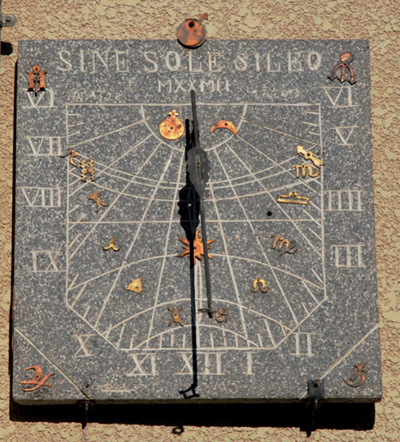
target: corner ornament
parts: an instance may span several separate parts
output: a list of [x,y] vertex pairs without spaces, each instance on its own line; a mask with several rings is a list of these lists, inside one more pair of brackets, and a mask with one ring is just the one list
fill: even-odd
[[55,374],[56,373],[52,373],[45,375],[42,379],[42,372],[43,374],[42,368],[36,365],[27,368],[25,371],[31,370],[35,370],[35,375],[33,379],[26,381],[21,381],[20,384],[22,385],[26,384],[35,385],[35,387],[33,388],[23,388],[23,391],[27,392],[34,391],[40,388],[41,387],[47,387],[49,388],[53,385],[45,382],[49,379],[49,378]]

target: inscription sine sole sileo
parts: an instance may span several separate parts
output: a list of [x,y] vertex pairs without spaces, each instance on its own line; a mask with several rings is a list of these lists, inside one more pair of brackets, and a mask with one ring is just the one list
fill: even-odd
[[[381,381],[374,230],[368,41],[224,41],[210,40],[196,50],[187,50],[174,41],[24,41],[20,43],[17,89],[13,357],[12,398],[24,404],[65,403],[87,400],[118,402],[184,400],[185,389],[199,396],[194,401],[295,400],[307,398],[307,380],[324,378],[326,400],[378,401],[381,396]],[[188,246],[179,207],[186,183],[186,136],[171,140],[161,137],[158,126],[170,115],[182,122],[193,119],[189,91],[196,90],[201,145],[211,163],[204,198],[214,317],[199,312],[207,306],[202,236],[196,235],[196,264],[191,274]],[[355,83],[328,78],[344,51],[354,55],[351,72],[345,64],[338,69],[355,74]],[[36,65],[46,72],[44,88],[28,91],[28,75]],[[225,121],[229,130],[217,130]]]

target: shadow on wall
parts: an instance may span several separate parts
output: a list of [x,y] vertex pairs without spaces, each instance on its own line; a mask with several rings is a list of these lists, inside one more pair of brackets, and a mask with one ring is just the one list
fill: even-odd
[[184,430],[185,425],[196,426],[239,427],[299,427],[300,431],[306,431],[308,435],[316,429],[338,429],[369,430],[373,429],[375,418],[375,409],[374,404],[334,403],[324,403],[318,411],[315,417],[315,424],[311,424],[306,410],[305,402],[295,404],[269,403],[247,404],[243,403],[221,404],[190,404],[185,403],[173,404],[99,405],[62,405],[22,406],[12,402],[10,409],[10,419],[14,421],[35,422],[81,422],[84,427],[89,422],[104,423],[112,423],[142,425],[155,425],[170,426],[173,434],[181,434]]

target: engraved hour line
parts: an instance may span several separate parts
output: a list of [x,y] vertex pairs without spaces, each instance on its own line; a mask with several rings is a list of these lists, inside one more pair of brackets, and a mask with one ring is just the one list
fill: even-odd
[[[301,277],[286,270],[266,264],[265,262],[259,261],[251,258],[247,258],[239,256],[223,254],[213,253],[213,256],[224,258],[227,256],[230,258],[234,258],[239,260],[243,260],[259,264],[266,267],[271,268],[279,272],[285,273],[293,277],[304,281],[314,286],[318,289],[322,290],[325,288],[319,286],[311,281],[305,279]],[[86,281],[81,283],[74,287],[71,287],[70,290],[75,289],[85,284],[96,280],[106,275],[113,273],[117,271],[142,262],[158,259],[163,257],[163,254],[158,256],[154,256],[125,264],[121,266],[107,271]],[[172,254],[167,257],[174,257],[176,254]],[[135,315],[128,319],[128,320],[136,316]],[[187,297],[182,299],[188,299]],[[269,318],[272,320],[274,318]]]
[[[326,377],[330,372],[350,355],[361,343],[365,341],[368,336],[375,331],[379,329],[379,323],[378,323],[365,335],[355,344],[349,349],[347,351],[345,354],[331,365],[326,372],[324,372],[320,377],[319,375],[319,379],[322,379]],[[300,396],[301,399],[305,397],[307,395],[307,391],[308,390],[304,391],[303,392]]]
[[[292,316],[296,324],[298,324],[298,320],[286,296],[278,278],[275,271],[271,268],[272,272],[276,281],[278,285],[282,296],[287,305]],[[270,265],[270,262],[267,255],[264,250],[259,238],[250,220],[248,218],[248,223],[254,235],[266,262]],[[227,143],[227,146],[230,150],[248,171],[251,173],[251,171],[248,167],[243,161],[234,151]],[[225,174],[228,176],[220,158],[217,151],[215,152],[221,165],[223,169]],[[247,217],[245,210],[238,198],[238,203],[239,203],[244,214]],[[254,179],[266,190],[263,184],[258,181],[256,177]],[[268,194],[274,201],[277,205],[276,201],[268,191]],[[236,192],[232,187],[232,191],[236,194]],[[301,229],[297,229],[302,233]],[[286,214],[282,208],[282,211]]]
[[[222,329],[227,331],[225,332],[234,336],[237,344],[236,346],[227,346],[227,349],[255,349],[260,348],[258,344],[250,339],[245,338],[244,336],[236,332],[230,330]],[[145,348],[153,349],[158,348],[159,350],[158,343],[155,347],[150,347],[150,342],[159,340],[160,336],[170,334],[173,329],[165,330],[152,336],[151,338],[144,340],[136,345],[133,349],[136,350],[140,350],[145,344]],[[210,325],[200,324],[199,327],[203,327],[209,331],[209,329],[214,329],[219,332],[222,331],[220,327],[216,325]],[[245,341],[248,345],[250,344],[253,346],[247,347],[239,347],[238,343],[239,339]],[[199,345],[198,350],[211,350],[213,347],[200,347]],[[179,328],[179,330],[189,329],[192,325],[186,325],[182,328]],[[122,351],[127,351],[132,350],[132,348],[128,349],[124,348],[118,348]],[[175,347],[175,349],[184,349],[185,347],[183,346],[181,347]],[[216,347],[225,349],[225,343],[223,347]],[[169,351],[174,348],[168,347]],[[190,346],[185,348],[190,349]],[[283,324],[277,323],[281,326]],[[188,299],[185,300],[188,301]],[[186,346],[186,340],[185,343]]]
[[[283,163],[278,163],[263,152],[252,144],[243,138],[239,135],[237,135],[237,138],[241,139],[241,140],[252,148],[257,152],[260,153],[267,158],[267,159],[278,167],[282,169],[286,172],[292,177],[294,176],[293,172],[290,170],[286,170],[281,164]],[[314,193],[319,194],[317,191],[307,184],[309,182],[307,181],[301,181],[301,184],[305,185],[306,187]],[[321,215],[322,217],[322,212],[312,201],[311,203],[312,205],[320,211],[321,211]],[[322,130],[321,132],[321,143],[322,143]],[[321,174],[321,184],[322,182],[322,172]],[[274,189],[270,191],[278,190],[279,189]],[[316,146],[315,142],[312,146]],[[282,187],[287,189],[287,186]],[[322,190],[321,192],[321,196],[323,194]],[[322,148],[322,144],[321,144],[321,148]],[[265,192],[261,193],[264,194]],[[279,190],[281,189],[280,187]]]
[[[289,174],[292,179],[294,175],[292,171],[293,170],[288,170],[283,167],[280,163],[278,163],[263,152],[259,149],[243,138],[238,134],[237,137],[238,138],[251,147],[257,152],[264,156],[265,157],[272,163],[276,166],[280,168],[285,172]],[[308,189],[315,193],[319,193],[314,189],[308,185],[306,181],[301,181],[301,184],[305,185]],[[262,192],[263,195],[266,192]]]
[[[98,223],[99,225],[106,224],[137,224],[141,223],[148,224],[166,224],[170,222],[167,220],[148,220],[142,222],[138,220],[130,220],[126,221],[102,221]],[[274,218],[273,219],[267,218],[263,219],[261,218],[248,218],[253,222],[286,222],[290,221],[286,218],[282,219]],[[227,223],[248,222],[244,219],[221,219],[222,222]],[[81,220],[72,222],[74,225],[78,224],[92,224],[97,221],[79,221]],[[207,223],[218,223],[218,219],[207,219]],[[310,222],[310,219],[296,219],[296,222]],[[314,219],[312,220],[321,227],[320,223]],[[172,221],[177,224],[181,222],[178,220]],[[206,199],[205,201],[211,202],[211,199]],[[223,201],[223,199],[217,199],[217,201]],[[159,201],[156,198],[155,201]],[[170,202],[172,200],[167,200]]]
[[274,132],[278,133],[282,135],[288,136],[295,139],[300,140],[303,142],[305,141],[311,144],[315,145],[315,143],[314,142],[303,137],[300,137],[284,132],[259,123],[250,121],[248,120],[244,120],[244,122],[253,125],[258,126],[271,131]]
[[[127,150],[124,154],[120,156],[115,160],[111,163],[107,165],[101,170],[100,169],[97,173],[97,178],[103,174],[106,170],[111,168],[115,163],[119,161],[123,158],[141,145],[145,143],[150,137],[151,139],[151,135],[150,135],[132,147]],[[89,182],[85,183],[70,194],[70,197],[74,195],[77,192],[85,187]],[[72,183],[70,184],[72,185],[81,180],[79,178]],[[68,170],[71,175],[74,175],[74,171]],[[132,178],[136,178],[137,174],[132,176],[134,177]]]
[[[168,246],[169,244],[175,210],[175,204],[171,204],[171,210],[169,223],[165,241],[165,249],[164,255],[162,261],[158,283],[156,293],[154,300],[154,304],[150,322],[148,332],[148,339],[150,338],[153,328],[154,320],[159,296],[163,280],[163,272],[164,272],[167,255]],[[174,202],[178,195],[180,185],[179,180],[185,157],[185,152],[181,152],[181,160],[179,166],[177,170],[177,184],[175,189],[174,198]],[[162,174],[162,178],[164,177],[167,170]],[[169,163],[172,161],[172,152]]]
[[[134,176],[131,181],[120,191],[114,192],[118,194],[114,199],[103,212],[99,220],[94,224],[80,244],[69,257],[70,260],[84,244],[85,242],[92,233],[97,226],[99,221],[103,220],[107,215],[111,209],[117,202],[124,193],[127,188],[134,182],[135,178]],[[159,148],[161,144],[160,142],[154,149],[152,153],[148,157],[144,163],[143,163],[138,172],[140,172],[150,160]]]
[[[278,325],[282,328],[284,336],[288,336],[287,335],[283,327],[286,327],[290,332],[290,328],[286,326],[281,322],[260,312],[249,308],[245,306],[242,306],[244,310],[248,311],[249,313],[253,313],[260,316],[266,320],[270,320]],[[154,308],[152,306],[133,315],[114,325],[109,327],[108,333],[133,319],[146,314]],[[154,335],[149,339],[145,339],[136,346],[137,348],[145,344],[149,345],[149,341],[153,340],[162,335],[170,333],[173,329],[168,329],[163,331],[158,334]],[[225,326],[223,329],[223,333],[229,333],[249,342],[257,347],[257,344],[249,339],[247,339],[242,335],[237,332],[229,330],[226,331]],[[224,302],[230,305],[236,306],[240,308],[240,305],[232,301],[218,298],[214,298],[216,302]],[[220,331],[220,326],[211,324],[200,324],[201,327],[210,328],[214,328],[218,331]],[[182,298],[174,300],[176,303],[183,302],[188,302],[191,300],[188,298]],[[165,306],[170,305],[170,301],[168,301],[159,304],[157,308],[161,308]],[[182,329],[191,327],[191,324],[186,324]]]
[[[276,200],[261,182],[253,175],[255,181],[257,181],[262,188],[265,189],[266,194],[273,200],[275,205],[287,216],[288,220],[290,220],[289,216],[283,207],[280,206]],[[292,219],[291,221],[294,226],[300,233],[309,244],[312,248],[317,254],[319,256],[321,256],[317,249],[316,249],[312,243],[303,232],[296,224]],[[236,153],[227,143],[227,146],[236,157],[251,174],[251,170],[248,167]],[[262,250],[263,250],[262,244],[259,241],[258,236],[256,236],[258,242]],[[285,298],[286,302],[288,302],[284,294],[283,295]],[[269,259],[265,256],[269,263]],[[251,225],[250,219],[249,221],[250,225]],[[239,202],[240,206],[242,204]],[[254,229],[252,228],[252,229],[254,233]],[[242,209],[244,211],[243,206]],[[263,253],[264,255],[264,250]],[[294,311],[293,314],[294,316]],[[296,322],[297,324],[297,319]]]
[[[96,140],[107,136],[127,129],[135,126],[144,122],[143,120],[139,120],[126,126],[116,129],[112,131],[106,132],[95,137],[91,138],[69,146],[69,148],[76,148],[76,147]],[[73,136],[75,134],[70,134],[69,137]]]
[[[214,205],[216,214],[219,221],[221,232],[222,239],[224,246],[225,254],[231,275],[234,288],[238,302],[240,315],[244,334],[247,340],[248,336],[246,324],[243,311],[243,306],[240,300],[240,296],[238,288],[236,283],[235,276],[230,259],[228,256],[228,248],[224,232],[223,226],[220,220],[220,215],[218,207],[214,200]],[[214,198],[214,191],[212,183],[210,181],[210,191]],[[217,155],[219,160],[218,152],[219,151],[215,150],[215,154]],[[228,179],[228,177],[225,170],[224,172]],[[222,168],[224,167],[220,161]]]
[[[98,324],[103,314],[105,308],[111,296],[113,291],[122,271],[123,267],[120,268],[108,293],[107,297],[104,299],[103,304],[94,326],[97,327]],[[124,257],[124,261],[127,259],[138,237],[141,230],[141,226],[140,224],[131,243]],[[173,154],[172,150],[170,156],[166,163],[166,166],[160,176],[159,183],[163,180],[166,173],[171,162]],[[146,217],[152,203],[152,199],[150,199],[142,216],[142,220]],[[154,150],[153,152],[143,164],[140,170],[145,166],[158,149],[161,144],[161,142]],[[158,187],[156,187],[153,192],[153,198],[157,191],[158,191]]]
[[322,241],[322,237],[321,237],[314,231],[308,226],[307,225],[308,230],[309,230],[321,241]]
[[302,282],[305,287],[317,305],[320,304],[316,297],[314,295],[311,291],[310,289],[304,280]]

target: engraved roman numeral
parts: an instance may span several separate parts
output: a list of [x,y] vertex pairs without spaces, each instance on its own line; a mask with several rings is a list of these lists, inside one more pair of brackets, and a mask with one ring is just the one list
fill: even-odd
[[355,245],[331,245],[335,250],[335,264],[337,268],[356,268],[365,267],[362,260],[362,248],[365,245],[359,244]]
[[62,252],[60,251],[32,251],[32,256],[33,270],[35,273],[48,272],[62,272],[58,267],[56,260],[57,256]]
[[38,93],[37,96],[34,93],[26,91],[26,93],[28,97],[30,105],[28,106],[23,106],[23,108],[41,108],[39,109],[48,108],[53,108],[54,106],[54,91],[51,89],[46,89],[46,91]]
[[[199,364],[199,370],[198,374],[203,375],[223,375],[222,368],[221,352],[198,352]],[[193,374],[193,368],[192,361],[193,357],[192,353],[180,353],[180,354],[184,363],[180,371],[175,374],[182,375]]]
[[311,357],[315,355],[313,353],[312,350],[312,336],[316,333],[304,332],[297,332],[293,334],[294,338],[295,346],[295,353],[292,353],[292,355],[299,356],[307,356]]
[[322,87],[331,104],[333,108],[342,108],[353,107],[352,86],[342,86],[340,87]]
[[61,138],[60,136],[56,137],[46,136],[27,136],[28,143],[33,153],[28,155],[33,156],[60,156],[62,153]]
[[61,189],[58,187],[53,188],[27,187],[21,187],[20,189],[25,198],[27,202],[27,206],[32,207],[39,207],[43,208],[48,207],[53,208],[57,207],[61,207]]
[[131,372],[130,372],[125,375],[129,377],[138,376],[154,376],[157,374],[156,370],[156,366],[155,353],[142,353],[140,354],[132,353],[128,356],[132,358],[135,365]]
[[353,133],[356,126],[343,126],[339,127],[333,127],[333,128],[339,137],[341,141],[342,142],[338,144],[340,145],[346,146],[350,146],[354,145],[348,142]]
[[89,357],[94,356],[89,350],[87,346],[87,343],[90,338],[90,337],[95,336],[92,334],[84,334],[80,335],[74,335],[78,341],[80,345],[80,347],[75,354],[74,357]]
[[325,192],[328,197],[328,204],[324,211],[362,211],[362,192],[358,190],[329,190]]

